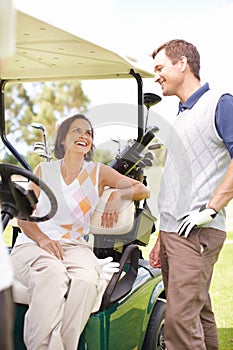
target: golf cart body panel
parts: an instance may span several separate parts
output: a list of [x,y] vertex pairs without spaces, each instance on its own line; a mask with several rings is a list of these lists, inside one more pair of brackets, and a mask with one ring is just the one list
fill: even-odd
[[[159,269],[155,269],[157,277],[153,277],[151,273],[145,268],[139,266],[138,275],[131,291],[127,296],[119,300],[106,309],[95,313],[91,315],[87,324],[81,336],[79,344],[78,350],[127,350],[137,348],[141,350],[151,314],[158,299],[164,298],[163,285],[161,278],[161,274]],[[27,350],[22,340],[24,316],[27,309],[27,305],[19,304],[16,311],[16,324],[14,337],[15,345],[17,350]]]
[[[40,18],[35,18],[19,9],[17,9],[17,26],[16,49],[15,55],[5,61],[1,75],[1,95],[0,128],[2,140],[19,161],[23,167],[30,171],[30,167],[9,142],[6,137],[5,130],[4,86],[8,82],[16,82],[70,80],[128,78],[136,78],[138,89],[138,138],[130,149],[126,149],[120,157],[112,162],[112,167],[121,172],[134,177],[141,176],[141,172],[135,169],[135,164],[141,159],[136,157],[141,150],[145,148],[153,137],[153,132],[144,133],[142,79],[152,77],[153,74],[140,67],[136,60],[131,60],[116,53],[94,44],[47,22]],[[148,262],[142,259],[138,250],[133,247],[132,254],[137,253],[133,264],[131,256],[127,256],[122,267],[128,279],[120,276],[114,276],[107,288],[100,311],[92,314],[82,334],[79,345],[78,350],[126,350],[135,349],[152,350],[143,347],[151,316],[159,300],[165,298],[161,273],[160,269],[153,269]],[[151,234],[154,230],[155,219],[151,213],[138,207],[138,214],[135,219],[135,226],[129,233],[128,240],[126,235],[118,237],[123,247],[123,253],[119,260],[124,256],[124,249],[130,247],[132,243],[147,246]],[[23,340],[23,328],[24,316],[28,306],[18,303],[16,309],[16,316],[14,340],[16,350],[26,349]],[[106,251],[101,246],[106,237],[98,236],[96,240],[97,248],[95,252],[100,259],[113,250],[115,238],[110,237],[108,241],[110,245]],[[138,230],[143,230],[144,234],[138,235]],[[142,219],[146,215],[147,225]],[[136,260],[137,266],[133,266]],[[111,290],[111,282],[114,282]],[[134,240],[131,235],[135,235]]]
[[[90,349],[101,350],[105,350],[109,349],[120,350],[134,349],[136,348],[141,349],[147,329],[147,327],[152,310],[155,303],[160,294],[159,286],[161,283],[160,275],[155,279],[148,275],[144,268],[139,268],[139,275],[138,280],[142,279],[143,283],[138,284],[136,279],[132,292],[127,297],[120,300],[107,309],[103,311],[91,316],[85,329],[83,336]],[[82,340],[78,350],[83,350],[86,348],[82,346]],[[93,335],[93,330],[95,334],[95,338]]]

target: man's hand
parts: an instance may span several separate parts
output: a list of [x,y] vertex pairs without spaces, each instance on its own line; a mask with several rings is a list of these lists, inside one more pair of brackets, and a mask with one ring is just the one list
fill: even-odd
[[104,259],[98,259],[98,261],[101,267],[102,271],[100,275],[101,277],[102,278],[108,281],[112,278],[113,273],[115,273],[119,271],[120,262],[115,262],[111,261],[114,259],[112,257],[108,257]]
[[182,221],[178,229],[178,234],[186,238],[188,237],[192,229],[196,227],[197,226],[202,225],[208,223],[214,219],[217,214],[216,210],[212,208],[208,208],[206,204],[198,210],[191,211],[190,214],[182,218]]
[[161,268],[160,253],[160,236],[158,236],[158,238],[156,242],[149,255],[149,257],[150,265],[155,268]]

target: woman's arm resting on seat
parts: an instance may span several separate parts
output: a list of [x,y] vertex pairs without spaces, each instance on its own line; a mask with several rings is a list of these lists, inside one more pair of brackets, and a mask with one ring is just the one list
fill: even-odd
[[130,178],[126,176],[121,174],[114,169],[106,165],[102,165],[101,167],[99,181],[99,194],[102,195],[103,189],[107,186],[116,189],[119,197],[123,199],[140,200],[144,199],[149,198],[150,192],[148,188],[144,184],[139,181]]
[[100,195],[101,195],[105,187],[115,188],[116,190],[111,193],[106,203],[104,212],[101,218],[101,226],[108,228],[113,227],[113,224],[118,221],[120,204],[122,199],[136,200],[140,200],[144,199],[149,198],[150,194],[149,190],[145,185],[138,181],[130,178],[119,173],[115,170],[108,166],[104,165],[100,169],[99,191]]

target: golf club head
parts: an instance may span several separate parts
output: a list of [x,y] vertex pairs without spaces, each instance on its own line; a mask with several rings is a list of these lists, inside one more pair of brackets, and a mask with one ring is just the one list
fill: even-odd
[[147,131],[149,130],[154,133],[158,132],[159,130],[160,129],[156,126],[152,126],[154,127],[149,127],[148,126]]
[[155,105],[161,101],[162,99],[161,97],[155,94],[151,93],[144,93],[144,104],[147,108],[148,109],[154,105]]
[[151,159],[147,158],[143,158],[143,159],[139,161],[138,166],[141,168],[149,167],[153,166],[153,161]]
[[30,124],[33,128],[41,130],[44,132],[45,130],[45,128],[43,124],[37,123],[32,123]]
[[162,144],[158,143],[154,143],[148,146],[149,151],[150,150],[156,150],[161,148],[162,146]]
[[148,151],[144,154],[144,158],[147,158],[153,160],[154,158],[154,153],[150,151]]
[[41,152],[45,152],[45,147],[44,143],[40,142],[36,142],[34,145],[34,152],[38,153]]

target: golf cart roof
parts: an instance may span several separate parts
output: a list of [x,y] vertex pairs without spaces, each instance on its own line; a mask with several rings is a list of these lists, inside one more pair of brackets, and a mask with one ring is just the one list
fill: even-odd
[[17,9],[16,53],[4,62],[1,78],[2,80],[25,81],[41,81],[61,79],[69,80],[74,79],[82,80],[87,79],[130,78],[129,72],[132,69],[143,77],[152,77],[153,73],[139,67],[137,61],[132,59],[127,58],[88,41],[64,30],[25,13]]

